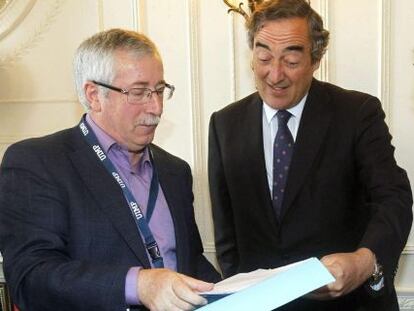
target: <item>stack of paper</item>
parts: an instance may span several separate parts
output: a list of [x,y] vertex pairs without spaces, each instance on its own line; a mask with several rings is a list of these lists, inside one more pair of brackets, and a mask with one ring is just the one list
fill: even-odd
[[211,303],[198,309],[201,311],[233,311],[246,310],[265,311],[272,310],[327,284],[336,280],[317,258],[311,258],[306,260],[275,269],[265,270],[261,269],[248,273],[241,273],[217,283],[212,291],[202,293]]

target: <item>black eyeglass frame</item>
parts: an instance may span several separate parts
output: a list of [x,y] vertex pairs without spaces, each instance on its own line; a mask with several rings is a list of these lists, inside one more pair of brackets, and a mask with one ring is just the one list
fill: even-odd
[[[131,90],[133,89],[137,89],[149,91],[146,96],[147,98],[151,98],[153,93],[156,93],[159,97],[158,90],[157,89],[153,90],[149,88],[141,87],[143,88],[138,88],[124,89],[120,88],[101,82],[93,80],[92,81],[93,83],[100,86],[107,88],[120,93],[124,94],[128,96]],[[165,83],[162,85],[170,90],[170,95],[165,99],[167,100],[171,98],[172,97],[175,90],[175,86],[167,83]]]

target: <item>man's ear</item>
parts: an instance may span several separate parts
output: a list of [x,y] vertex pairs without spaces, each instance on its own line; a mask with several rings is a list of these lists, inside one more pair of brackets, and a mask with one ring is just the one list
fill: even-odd
[[84,86],[85,97],[89,103],[90,107],[90,111],[97,112],[101,111],[101,106],[102,104],[99,92],[99,89],[97,85],[90,81],[87,81]]
[[255,55],[254,54],[254,53],[251,54],[250,63],[250,67],[253,73],[255,72],[255,64],[257,64],[257,60]]

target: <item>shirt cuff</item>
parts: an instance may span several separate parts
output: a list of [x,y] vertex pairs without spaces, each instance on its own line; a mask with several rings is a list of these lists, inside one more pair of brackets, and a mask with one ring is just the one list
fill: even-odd
[[125,283],[125,300],[127,305],[136,305],[140,304],[140,300],[138,296],[137,285],[138,281],[138,277],[139,271],[143,268],[141,267],[134,267],[130,268],[126,276]]

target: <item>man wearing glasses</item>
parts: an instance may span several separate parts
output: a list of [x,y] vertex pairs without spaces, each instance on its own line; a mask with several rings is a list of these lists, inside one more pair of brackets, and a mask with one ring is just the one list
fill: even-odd
[[23,310],[146,310],[190,310],[207,302],[197,292],[212,289],[212,283],[219,279],[219,275],[202,254],[203,250],[193,211],[192,177],[188,164],[151,143],[163,109],[163,101],[172,97],[175,88],[164,80],[162,60],[154,44],[146,37],[135,32],[113,29],[93,36],[82,43],[75,56],[74,66],[78,97],[88,111],[77,126],[42,138],[26,140],[11,146],[5,154],[1,168],[0,195],[0,249],[4,258],[4,269],[14,302]]

